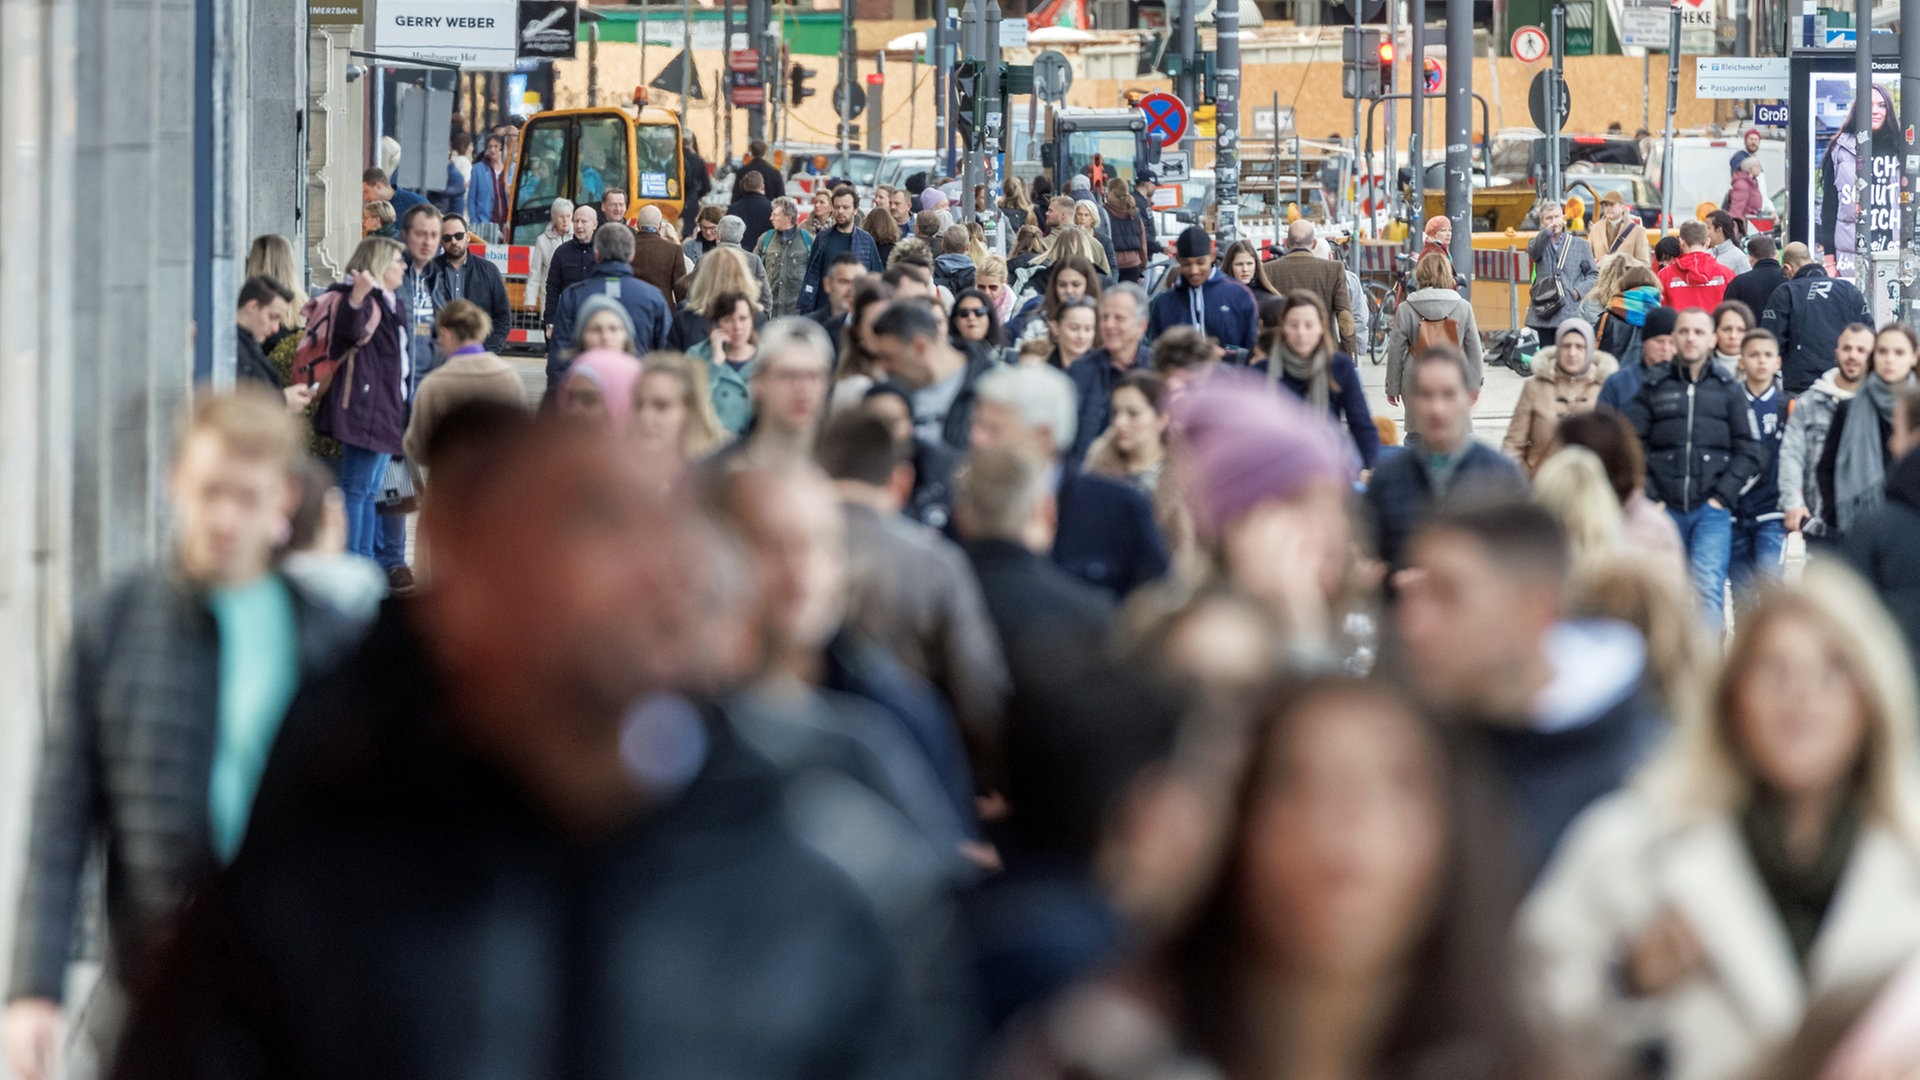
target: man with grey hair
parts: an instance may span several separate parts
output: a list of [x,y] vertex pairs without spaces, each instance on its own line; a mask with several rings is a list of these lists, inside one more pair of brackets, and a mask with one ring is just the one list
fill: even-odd
[[1076,467],[1084,460],[1087,450],[1108,425],[1111,416],[1110,397],[1115,386],[1129,371],[1150,369],[1150,351],[1144,340],[1149,314],[1149,302],[1142,286],[1123,281],[1105,292],[1097,307],[1097,330],[1101,346],[1075,362],[1069,372],[1079,397],[1077,438],[1070,436],[1062,445],[1070,448],[1068,458]]
[[797,314],[797,304],[811,254],[812,236],[799,226],[799,207],[793,198],[783,196],[772,201],[769,217],[770,227],[761,237],[753,252],[761,261],[772,296],[772,304],[767,310],[775,317]]
[[967,448],[973,426],[976,383],[997,365],[983,356],[971,357],[951,346],[944,322],[927,302],[917,299],[894,300],[874,323],[875,350],[882,370],[906,387],[911,396],[915,435],[962,451]]
[[1058,508],[1056,533],[1050,550],[1056,566],[1118,598],[1166,573],[1169,555],[1146,496],[1128,484],[1079,471],[1076,461],[1061,461],[1062,449],[1075,444],[1077,423],[1074,384],[1063,373],[1048,367],[1000,367],[979,378],[970,440],[975,452],[1004,448],[1030,454],[1048,463]]
[[739,252],[747,261],[754,273],[760,288],[759,303],[763,311],[771,310],[772,298],[770,284],[763,264],[758,255],[745,249],[742,244],[746,229],[745,221],[737,216],[729,214],[720,219],[716,229],[717,246],[731,248]]
[[1113,598],[1060,569],[1047,558],[1056,537],[1058,506],[1046,462],[1025,451],[996,447],[974,451],[959,477],[955,513],[967,554],[1008,662],[1016,694],[1046,673],[1033,670],[1051,643],[1064,641],[1094,644],[1104,639],[1113,617]]
[[1302,218],[1288,227],[1286,255],[1265,265],[1267,278],[1283,296],[1297,290],[1308,292],[1320,298],[1336,322],[1340,348],[1351,356],[1359,355],[1355,312],[1347,286],[1345,269],[1340,263],[1316,256],[1313,249],[1317,238],[1313,223]]
[[554,249],[571,237],[571,220],[575,205],[567,198],[556,198],[551,205],[549,225],[537,238],[529,255],[528,284],[524,307],[542,308],[542,293],[546,280],[546,274]]
[[635,354],[639,355],[664,346],[671,330],[672,313],[663,294],[651,284],[638,279],[632,268],[636,241],[635,233],[622,223],[614,222],[603,225],[594,234],[595,263],[589,277],[565,289],[556,307],[554,333],[560,364],[549,363],[549,386],[557,388],[570,364],[570,353],[575,344],[577,311],[590,295],[606,295],[619,303],[633,321]]
[[660,230],[665,219],[657,206],[649,204],[641,207],[637,213],[635,247],[631,264],[636,278],[655,287],[676,308],[685,298],[688,286],[687,266],[681,246],[662,235]]
[[748,386],[754,420],[747,434],[719,455],[728,462],[744,461],[759,466],[809,461],[824,416],[834,353],[824,331],[809,319],[789,316],[773,320],[760,329],[758,359]]

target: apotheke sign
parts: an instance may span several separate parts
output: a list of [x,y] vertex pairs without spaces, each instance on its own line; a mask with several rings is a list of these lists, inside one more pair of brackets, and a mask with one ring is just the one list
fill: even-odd
[[378,4],[373,49],[381,53],[457,65],[466,70],[513,70],[516,58],[517,0],[384,0]]

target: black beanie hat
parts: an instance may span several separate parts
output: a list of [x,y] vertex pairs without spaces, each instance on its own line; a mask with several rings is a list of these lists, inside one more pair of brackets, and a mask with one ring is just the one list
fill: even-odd
[[1213,245],[1212,238],[1201,226],[1193,225],[1185,229],[1178,238],[1176,248],[1177,258],[1192,258],[1213,255]]
[[1670,307],[1662,306],[1650,309],[1646,316],[1642,335],[1643,339],[1670,335],[1674,333],[1677,323],[1677,310]]

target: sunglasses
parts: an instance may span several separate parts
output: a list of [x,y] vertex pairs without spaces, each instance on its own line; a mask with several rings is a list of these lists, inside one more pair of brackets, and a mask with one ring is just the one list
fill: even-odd
[[448,233],[442,235],[443,242],[450,240],[464,240],[468,234],[463,231]]
[[984,318],[988,314],[986,310],[981,308],[968,308],[964,309],[956,309],[956,315],[960,318]]

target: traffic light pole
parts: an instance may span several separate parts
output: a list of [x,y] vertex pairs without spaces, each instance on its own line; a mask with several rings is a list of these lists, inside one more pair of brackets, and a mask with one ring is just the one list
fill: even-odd
[[1546,99],[1548,148],[1546,167],[1546,190],[1548,199],[1555,203],[1563,202],[1565,195],[1560,151],[1561,129],[1560,118],[1563,106],[1566,9],[1564,3],[1557,2],[1552,5],[1550,19],[1551,70],[1548,78]]
[[[1385,169],[1390,219],[1398,220],[1402,211],[1398,180],[1397,106],[1388,109],[1385,121]],[[1386,6],[1388,21],[1385,40],[1394,60],[1381,64],[1382,94],[1393,95],[1397,63],[1399,58],[1398,45],[1400,4],[1395,0],[1389,0]],[[1415,68],[1414,78],[1419,79],[1419,72]]]
[[1353,222],[1353,231],[1347,251],[1350,269],[1357,274],[1360,268],[1359,187],[1362,167],[1366,167],[1370,174],[1370,163],[1362,163],[1361,148],[1363,81],[1358,73],[1364,61],[1363,6],[1360,0],[1349,0],[1354,18],[1354,36],[1353,54],[1356,82],[1352,108],[1352,133],[1349,149],[1350,164],[1342,195],[1350,200],[1350,218]]
[[1669,20],[1668,82],[1662,162],[1662,229],[1674,228],[1672,195],[1673,183],[1675,123],[1678,101],[1681,35],[1682,29],[1680,7],[1676,5],[1670,9]]
[[857,63],[855,56],[857,40],[853,20],[843,14],[839,77],[840,89],[838,94],[837,111],[839,115],[838,142],[843,166],[847,162],[851,146],[851,132]]
[[[764,103],[772,93],[776,81],[769,69],[772,65],[770,51],[764,48],[768,27],[768,0],[747,0],[747,39],[749,46],[760,53],[760,78]],[[748,140],[762,140],[766,139],[768,105],[748,106]],[[730,14],[726,23],[727,40],[724,51],[730,60],[734,45],[732,39],[732,20]]]
[[[961,204],[956,210],[954,219],[964,222],[973,221],[975,216],[971,194],[974,187],[981,182],[980,156],[977,152],[981,135],[980,124],[974,124],[965,145],[961,148],[963,157]],[[961,41],[965,59],[978,61],[983,59],[985,26],[981,0],[965,0],[962,14]],[[975,98],[981,93],[980,84],[985,81],[982,74],[976,77]]]
[[[1901,74],[1900,125],[1903,131],[1920,126],[1920,0],[1902,0],[1899,36],[1900,45],[1899,54],[1903,59]],[[1916,254],[1916,212],[1912,198],[1902,198],[1899,249],[1902,253],[1900,317],[1910,325],[1915,325],[1920,315],[1920,265],[1920,255]],[[1920,187],[1920,156],[1909,150],[1902,163],[1909,193]]]
[[1424,209],[1426,165],[1424,155],[1425,102],[1425,52],[1426,0],[1410,0],[1411,48],[1409,96],[1411,103],[1409,143],[1409,155],[1414,177],[1412,204],[1408,211],[1409,229],[1408,245],[1417,251],[1424,242]]
[[1197,21],[1198,0],[1176,0],[1176,34],[1178,54],[1181,59],[1181,72],[1175,83],[1175,93],[1191,110],[1199,105],[1199,55]]
[[[1003,89],[1000,78],[1001,26],[1003,15],[999,0],[988,0],[984,5],[983,47],[982,96],[986,110],[984,152],[982,156],[984,225],[990,249],[1004,253],[1004,235],[999,227],[998,198],[1000,153],[1005,136],[1004,121]],[[973,188],[962,191],[962,197],[969,207],[974,207]]]
[[[1226,0],[1215,7],[1216,45],[1216,70],[1214,96],[1216,115],[1215,180],[1218,205],[1215,247],[1222,251],[1237,239],[1240,171],[1238,153],[1240,127],[1238,107],[1241,69],[1238,0]],[[1274,170],[1277,197],[1278,161]]]
[[[949,95],[944,64],[946,8],[938,6],[928,37],[927,56],[933,79],[932,90],[935,108],[934,127],[934,140],[937,153],[946,155],[949,144]],[[951,159],[943,159],[947,168],[951,169]]]
[[868,150],[881,153],[884,149],[882,126],[885,67],[885,52],[881,51],[876,53],[876,74],[880,81],[870,83],[867,94],[869,115],[867,128],[868,138]]
[[1452,258],[1456,274],[1472,279],[1471,167],[1473,86],[1473,0],[1446,0],[1447,82],[1446,125],[1447,190],[1446,208],[1453,227]]
[[[1886,295],[1878,282],[1873,281],[1871,207],[1872,180],[1874,171],[1873,86],[1872,0],[1856,0],[1855,22],[1858,44],[1855,56],[1855,105],[1853,110],[1856,157],[1855,179],[1854,280],[1868,296],[1870,312],[1877,318],[1881,308],[1873,302],[1875,293]],[[1868,290],[1867,282],[1873,283],[1874,289]]]

